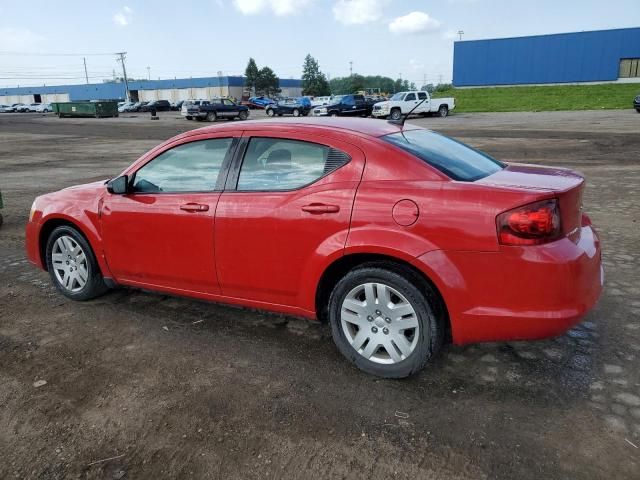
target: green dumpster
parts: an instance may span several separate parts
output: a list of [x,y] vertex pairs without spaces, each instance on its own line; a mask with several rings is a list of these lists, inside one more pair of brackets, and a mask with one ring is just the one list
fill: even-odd
[[106,101],[90,102],[86,101],[84,102],[61,102],[53,103],[52,107],[55,113],[60,117],[93,117],[97,118],[104,117],[117,117],[118,113],[117,102],[113,101]]

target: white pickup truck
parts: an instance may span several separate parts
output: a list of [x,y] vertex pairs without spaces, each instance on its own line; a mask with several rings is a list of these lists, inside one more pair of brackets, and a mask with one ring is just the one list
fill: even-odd
[[431,113],[435,113],[441,117],[446,117],[455,107],[455,98],[442,98],[432,99],[427,91],[409,91],[395,93],[389,100],[377,103],[373,106],[372,115],[379,118],[389,118],[393,120],[400,120],[403,114],[407,114],[417,105],[422,102],[412,113],[425,116]]

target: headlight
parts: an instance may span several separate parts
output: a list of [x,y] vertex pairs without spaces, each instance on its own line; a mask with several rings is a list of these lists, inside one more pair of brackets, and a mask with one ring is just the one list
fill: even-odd
[[324,108],[317,109],[318,113],[322,114],[326,114],[327,112],[327,108],[323,107]]

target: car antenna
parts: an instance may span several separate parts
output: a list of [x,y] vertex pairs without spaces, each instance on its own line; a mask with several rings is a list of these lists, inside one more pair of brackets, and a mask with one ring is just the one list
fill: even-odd
[[389,123],[400,126],[402,131],[404,124],[406,120],[409,116],[414,111],[423,103],[427,100],[426,96],[424,99],[417,104],[406,114],[400,119],[398,120],[388,120],[388,124]]

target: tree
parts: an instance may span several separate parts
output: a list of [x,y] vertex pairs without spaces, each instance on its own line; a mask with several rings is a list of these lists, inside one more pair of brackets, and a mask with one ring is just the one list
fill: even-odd
[[255,83],[256,92],[260,95],[268,96],[272,96],[280,92],[279,83],[279,78],[275,74],[271,68],[265,66],[258,71],[257,79]]
[[250,58],[245,71],[245,87],[250,91],[255,93],[256,88],[259,75],[259,71],[256,63],[254,59]]
[[305,58],[303,66],[302,85],[302,91],[303,95],[320,96],[329,95],[330,91],[329,84],[324,74],[320,71],[318,63],[309,53]]
[[432,83],[428,83],[430,84],[423,85],[420,90],[425,91],[426,91],[431,94],[432,93],[434,92],[435,88],[435,87]]

